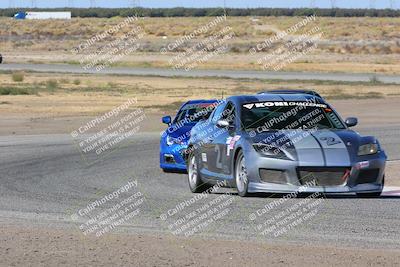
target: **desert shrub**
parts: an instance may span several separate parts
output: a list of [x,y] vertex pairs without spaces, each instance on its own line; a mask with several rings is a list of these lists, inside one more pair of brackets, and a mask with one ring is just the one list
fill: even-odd
[[57,89],[58,85],[58,81],[54,79],[49,79],[51,80],[47,80],[46,83],[46,88],[50,90],[54,90]]
[[15,82],[23,82],[24,78],[24,73],[22,72],[16,72],[12,73],[12,80]]
[[9,87],[0,87],[0,95],[28,95],[35,94],[35,91],[29,88],[10,87]]
[[381,82],[376,75],[374,75],[370,78],[369,82],[373,84],[377,84],[381,83]]
[[60,79],[60,83],[67,84],[71,83],[70,82],[69,79],[63,78],[64,79]]

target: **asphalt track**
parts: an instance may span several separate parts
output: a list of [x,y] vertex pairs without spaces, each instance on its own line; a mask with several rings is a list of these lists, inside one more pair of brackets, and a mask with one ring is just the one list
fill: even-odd
[[[118,231],[170,233],[168,226],[173,220],[162,221],[161,216],[181,202],[191,199],[194,195],[189,192],[185,174],[164,174],[158,168],[158,151],[159,133],[139,133],[122,144],[119,148],[91,163],[86,163],[71,136],[66,134],[15,136],[0,136],[0,222],[25,221],[30,224],[53,225],[65,225],[78,224],[70,215],[100,197],[98,191],[102,195],[109,193],[126,184],[127,178],[138,182],[138,189],[145,197],[145,201],[138,216],[120,226]],[[279,236],[260,234],[257,225],[269,218],[261,216],[254,221],[250,220],[250,216],[268,204],[280,199],[280,196],[261,196],[241,198],[233,193],[228,214],[199,232],[198,235],[215,238],[262,240],[270,242],[304,244],[324,244],[336,246],[354,246],[368,248],[400,248],[400,226],[399,197],[389,195],[376,199],[360,199],[351,195],[343,196],[328,196],[323,199],[316,214],[312,219],[298,225]],[[381,133],[376,132],[385,144],[391,144],[388,153],[391,158],[398,154],[399,145],[394,142],[396,133],[387,129]],[[200,207],[208,201],[219,198],[222,192],[235,192],[224,189],[192,204],[192,208]],[[300,203],[304,197],[287,200],[284,207],[290,207]]]
[[380,81],[384,83],[400,83],[400,76],[396,75],[369,74],[367,73],[327,73],[305,72],[285,72],[233,70],[192,70],[188,71],[182,70],[174,70],[170,68],[143,68],[121,67],[115,67],[107,68],[98,72],[94,70],[85,70],[79,65],[57,64],[0,64],[0,70],[28,70],[38,72],[84,73],[113,74],[125,75],[148,76],[152,75],[156,76],[171,77],[177,76],[182,77],[220,77],[237,78],[260,79],[294,80],[322,80],[331,81],[354,82],[369,82],[374,76]]

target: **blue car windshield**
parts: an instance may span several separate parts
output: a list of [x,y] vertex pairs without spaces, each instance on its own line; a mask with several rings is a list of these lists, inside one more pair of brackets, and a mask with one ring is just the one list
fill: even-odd
[[175,124],[179,122],[179,123],[188,124],[194,124],[203,119],[207,119],[210,115],[215,107],[216,103],[199,103],[197,104],[188,104],[181,108],[177,114],[174,120]]
[[248,103],[242,105],[241,114],[241,121],[243,129],[256,129],[264,131],[290,129],[309,129],[313,128],[322,129],[345,129],[345,127],[336,113],[328,105],[315,103],[303,102],[266,102],[262,103]]

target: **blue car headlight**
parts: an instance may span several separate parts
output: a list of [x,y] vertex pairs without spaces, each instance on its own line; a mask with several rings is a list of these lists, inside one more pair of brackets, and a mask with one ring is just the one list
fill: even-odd
[[358,150],[358,156],[369,155],[376,154],[378,152],[379,148],[378,144],[374,143],[368,143],[370,144],[365,144],[360,146]]
[[185,142],[177,138],[174,138],[168,135],[166,139],[166,142],[168,146],[170,146],[174,144],[183,145],[184,143]]

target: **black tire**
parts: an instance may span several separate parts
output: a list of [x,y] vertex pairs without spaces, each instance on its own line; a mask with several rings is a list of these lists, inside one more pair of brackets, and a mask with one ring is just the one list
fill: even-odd
[[243,150],[240,150],[236,158],[234,168],[234,173],[236,189],[237,189],[239,196],[243,197],[247,197],[251,194],[248,192],[248,187],[249,181],[247,175],[247,171],[245,165],[244,155],[242,151]]
[[382,183],[380,191],[375,192],[361,193],[356,193],[357,197],[362,198],[377,198],[381,196],[383,189],[385,181],[385,177],[383,177]]
[[0,53],[0,65],[2,63],[3,59],[2,55]]
[[198,171],[198,164],[196,154],[197,153],[193,152],[189,154],[189,155],[187,163],[188,164],[187,168],[188,172],[188,181],[189,187],[192,193],[201,193],[205,191],[211,187],[212,186],[202,181],[200,173]]

